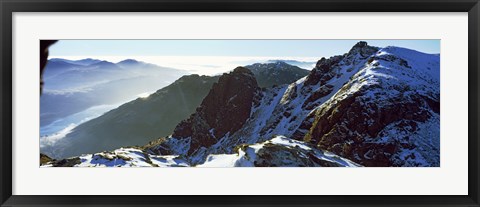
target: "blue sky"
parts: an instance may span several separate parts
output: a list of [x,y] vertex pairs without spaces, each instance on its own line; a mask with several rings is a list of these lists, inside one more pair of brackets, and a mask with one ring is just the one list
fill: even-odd
[[[328,57],[345,53],[359,40],[62,40],[54,44],[50,49],[50,56],[87,56],[91,57],[100,56],[208,56],[256,56],[312,57]],[[405,47],[427,53],[440,53],[440,40],[365,40],[370,45],[382,47],[389,46],[394,46]]]

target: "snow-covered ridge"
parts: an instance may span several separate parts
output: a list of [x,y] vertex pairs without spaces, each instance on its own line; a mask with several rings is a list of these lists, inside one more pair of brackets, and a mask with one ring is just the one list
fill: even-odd
[[[329,167],[333,166],[338,167],[359,167],[361,166],[347,159],[338,156],[332,153],[316,149],[303,142],[287,138],[283,136],[277,136],[272,139],[261,143],[239,146],[235,154],[221,154],[209,155],[204,163],[197,165],[191,165],[194,167],[243,167],[266,166],[303,167],[311,166],[318,167]],[[186,167],[191,166],[187,160],[177,155],[161,155],[149,154],[142,150],[133,148],[121,148],[113,151],[89,154],[58,161],[53,161],[42,166],[47,167],[55,166],[60,167]],[[276,157],[273,159],[265,159],[272,156]]]

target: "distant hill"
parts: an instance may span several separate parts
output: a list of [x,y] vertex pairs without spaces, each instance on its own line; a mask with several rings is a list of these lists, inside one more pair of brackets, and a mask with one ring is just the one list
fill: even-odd
[[271,63],[282,62],[286,63],[290,65],[296,66],[301,68],[304,69],[310,70],[315,67],[316,62],[314,61],[302,61],[294,60],[282,59],[278,59],[276,60],[268,60],[267,63]]
[[101,60],[89,58],[78,60],[71,60],[60,58],[53,58],[48,60],[50,62],[64,62],[73,64],[86,66],[89,65],[103,61]]
[[277,61],[272,63],[258,63],[246,66],[245,67],[251,70],[256,78],[259,86],[264,88],[273,86],[278,85],[282,85],[287,83],[291,83],[309,74],[309,70],[306,70],[286,63],[281,61]]

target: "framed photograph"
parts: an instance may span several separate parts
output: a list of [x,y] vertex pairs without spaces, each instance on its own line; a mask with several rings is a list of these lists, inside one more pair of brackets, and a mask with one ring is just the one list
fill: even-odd
[[114,0],[72,1],[4,1],[0,2],[2,22],[1,79],[1,206],[8,206],[254,206],[368,206],[372,205],[393,206],[479,206],[478,80],[478,48],[479,0],[455,1],[451,0],[387,1],[288,1],[272,0],[250,1],[149,1]]

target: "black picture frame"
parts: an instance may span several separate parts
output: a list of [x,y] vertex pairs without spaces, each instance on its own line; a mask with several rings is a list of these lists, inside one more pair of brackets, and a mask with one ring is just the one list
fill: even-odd
[[[2,116],[0,130],[1,134],[0,141],[1,152],[0,165],[0,203],[4,206],[156,206],[334,206],[448,206],[480,206],[479,195],[479,126],[478,122],[479,86],[479,18],[480,6],[478,0],[386,0],[382,1],[372,0],[255,0],[136,0],[23,0],[0,0],[1,22],[1,28],[0,37],[1,41],[0,62],[2,67],[0,75],[1,84],[0,97],[1,102],[0,112]],[[263,196],[112,196],[94,196],[90,195],[68,196],[38,196],[12,195],[12,62],[12,12],[468,12],[468,108],[469,112],[468,123],[468,182],[468,195],[460,196],[453,195],[423,196]]]

